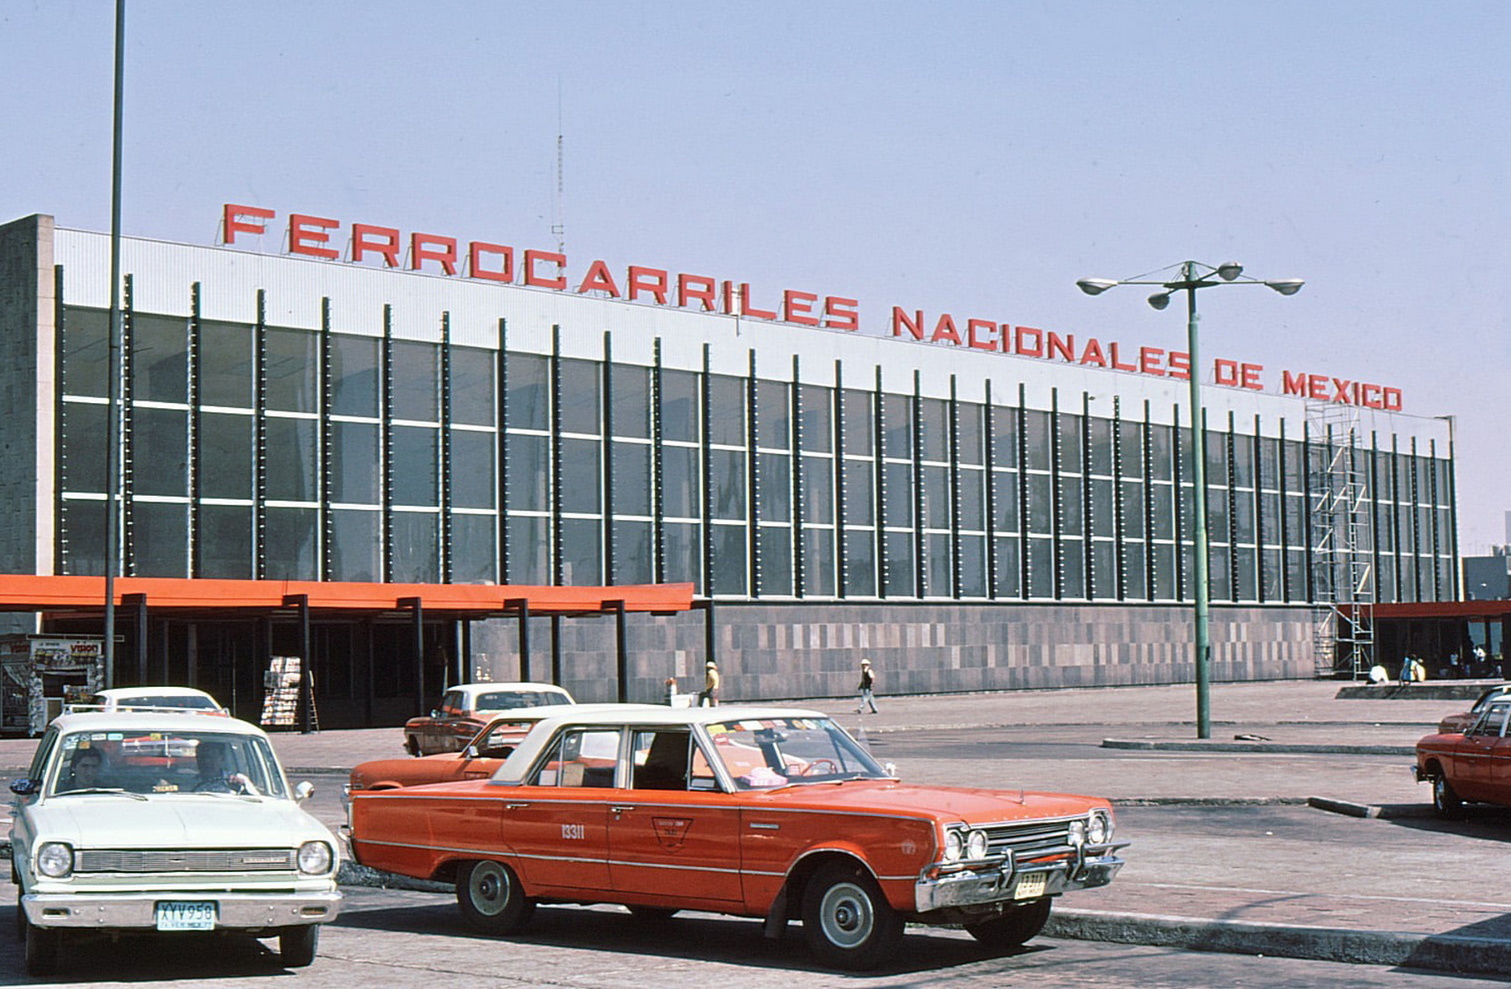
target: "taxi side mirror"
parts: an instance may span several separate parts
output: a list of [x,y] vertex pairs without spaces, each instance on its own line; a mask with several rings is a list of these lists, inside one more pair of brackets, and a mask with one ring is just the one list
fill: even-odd
[[27,779],[17,779],[10,783],[9,787],[12,793],[21,796],[28,796],[33,795],[40,791],[41,785],[41,780]]
[[308,781],[302,781],[295,786],[294,795],[296,802],[303,803],[313,796],[315,789],[314,785]]
[[477,745],[473,744],[468,744],[463,753],[463,758],[470,760],[476,759],[480,757],[479,749]]

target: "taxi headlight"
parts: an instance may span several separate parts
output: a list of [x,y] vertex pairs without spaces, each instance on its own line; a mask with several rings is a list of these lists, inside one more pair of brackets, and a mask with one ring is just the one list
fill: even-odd
[[1087,822],[1080,820],[1072,820],[1068,826],[1068,842],[1073,846],[1078,847],[1082,846],[1086,843],[1087,835]]
[[1113,822],[1110,814],[1102,810],[1095,810],[1089,817],[1087,828],[1087,838],[1091,844],[1102,844],[1111,840],[1113,832]]
[[322,841],[309,841],[301,845],[297,854],[297,864],[299,872],[309,875],[320,875],[330,871],[333,861],[333,853],[330,845]]
[[72,874],[74,862],[73,850],[70,845],[60,842],[48,842],[41,845],[37,851],[36,860],[37,869],[42,875],[56,879],[65,878]]
[[973,830],[968,833],[965,850],[967,859],[979,860],[987,857],[989,849],[988,837],[985,832],[978,830]]
[[964,848],[964,841],[960,831],[952,829],[946,832],[943,856],[943,862],[952,863],[959,861],[962,856]]

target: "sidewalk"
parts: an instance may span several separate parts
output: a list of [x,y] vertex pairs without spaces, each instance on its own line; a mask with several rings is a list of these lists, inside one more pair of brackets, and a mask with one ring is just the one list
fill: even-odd
[[[1066,895],[1056,907],[1047,935],[1469,972],[1511,972],[1511,895],[1503,881],[1506,842],[1511,840],[1511,812],[1478,808],[1465,823],[1441,824],[1431,818],[1428,791],[1410,777],[1411,745],[1444,715],[1468,708],[1468,701],[1385,694],[1339,700],[1338,682],[1295,681],[1259,684],[1214,684],[1211,691],[1212,738],[1195,746],[1195,694],[1189,685],[878,698],[881,714],[858,716],[851,698],[804,701],[802,705],[834,714],[851,730],[866,736],[882,760],[896,733],[924,729],[938,738],[938,750],[919,755],[919,735],[911,735],[900,775],[947,784],[1055,790],[1106,795],[1119,807],[1120,837],[1132,841],[1124,870],[1110,887]],[[290,773],[342,771],[363,760],[402,754],[399,728],[273,735],[274,745]],[[0,740],[0,767],[25,766],[35,740]],[[964,734],[983,757],[966,764],[950,738]],[[1237,818],[1202,812],[1212,807],[1253,807]],[[1347,815],[1307,806],[1309,797]],[[1244,825],[1212,826],[1234,818]]]

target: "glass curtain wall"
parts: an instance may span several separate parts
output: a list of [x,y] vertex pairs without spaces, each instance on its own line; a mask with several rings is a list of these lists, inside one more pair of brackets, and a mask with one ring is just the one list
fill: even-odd
[[[123,401],[125,573],[147,576],[596,584],[691,580],[699,593],[725,597],[1176,602],[1191,600],[1192,491],[1182,409],[1057,393],[1044,409],[1024,401],[1021,389],[983,403],[857,383],[836,367],[831,385],[694,370],[466,347],[397,337],[389,324],[370,336],[130,312]],[[1308,443],[1226,416],[1207,424],[1207,488],[1213,601],[1307,603],[1309,594]],[[1449,600],[1455,596],[1451,465],[1436,447],[1378,434],[1364,452],[1380,601]],[[59,317],[58,556],[63,574],[102,573],[108,319],[103,311],[64,305]]]

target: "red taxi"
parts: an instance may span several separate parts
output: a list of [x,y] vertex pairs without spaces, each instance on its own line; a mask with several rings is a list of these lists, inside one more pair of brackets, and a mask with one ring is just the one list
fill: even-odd
[[801,920],[807,944],[823,963],[844,969],[867,969],[882,963],[898,949],[905,923],[961,925],[981,942],[1006,951],[1040,932],[1058,893],[1110,883],[1122,864],[1107,800],[1073,795],[915,785],[899,781],[831,718],[811,710],[765,707],[608,709],[562,710],[538,724],[490,779],[352,793],[350,826],[354,859],[366,866],[411,877],[454,882],[462,915],[476,930],[506,935],[527,921],[537,902],[621,903],[637,914],[663,917],[685,908],[764,918],[766,936],[779,937],[789,920]]
[[491,717],[504,712],[574,703],[572,696],[563,688],[550,684],[527,682],[483,682],[457,685],[447,689],[439,704],[429,715],[408,719],[404,729],[406,751],[415,756],[461,751]]
[[1463,816],[1463,802],[1482,802],[1511,807],[1511,739],[1507,732],[1511,714],[1511,695],[1492,699],[1484,706],[1472,724],[1461,733],[1442,733],[1423,737],[1416,745],[1417,763],[1415,770],[1417,780],[1431,782],[1433,805],[1438,815],[1449,819]]

